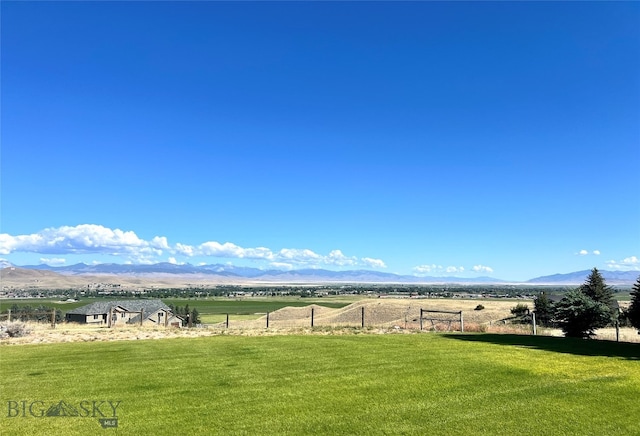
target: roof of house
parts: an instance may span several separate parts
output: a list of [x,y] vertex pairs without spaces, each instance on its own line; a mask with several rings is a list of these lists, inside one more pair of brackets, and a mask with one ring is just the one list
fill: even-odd
[[170,308],[158,299],[153,299],[151,300],[130,300],[102,301],[93,303],[68,311],[67,313],[71,314],[92,315],[109,313],[110,310],[118,306],[123,308],[130,312],[137,312],[144,311],[145,314],[150,314],[160,309],[170,310]]

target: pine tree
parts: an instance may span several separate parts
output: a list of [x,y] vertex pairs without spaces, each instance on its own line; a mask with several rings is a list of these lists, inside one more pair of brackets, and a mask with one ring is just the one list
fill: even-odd
[[610,316],[610,322],[613,322],[617,317],[618,311],[618,307],[617,303],[614,299],[614,292],[612,288],[606,284],[605,280],[597,269],[598,268],[593,268],[587,278],[584,284],[579,289],[582,293],[594,301],[605,305],[609,308]]
[[595,329],[604,327],[610,323],[611,318],[609,308],[603,303],[595,301],[580,290],[568,291],[565,296],[556,306],[556,316],[560,326],[567,337],[589,338],[595,334]]
[[192,324],[200,324],[201,322],[200,316],[199,313],[195,307],[191,312],[191,320]]
[[632,288],[631,297],[631,304],[629,309],[627,313],[632,326],[639,330],[640,330],[640,276],[639,276]]
[[552,301],[550,300],[545,292],[541,292],[534,301],[534,309],[536,316],[536,321],[542,326],[549,327],[553,326],[552,325],[554,314],[554,307]]
[[593,268],[587,278],[584,284],[579,288],[583,293],[596,302],[604,303],[605,305],[610,306],[613,299],[613,290],[610,286],[606,285],[605,281],[600,272],[595,268]]

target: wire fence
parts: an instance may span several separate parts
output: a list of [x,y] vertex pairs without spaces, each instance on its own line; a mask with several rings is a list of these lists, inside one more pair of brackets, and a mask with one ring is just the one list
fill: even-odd
[[464,331],[463,311],[449,311],[425,310],[418,306],[392,307],[383,306],[353,307],[343,311],[338,311],[320,306],[313,307],[288,308],[265,314],[256,319],[248,320],[235,314],[226,314],[224,321],[216,323],[200,324],[196,327],[222,330],[245,329],[287,329],[328,327],[333,328],[387,328],[417,330],[444,331]]
[[62,321],[61,316],[61,311],[56,309],[17,311],[13,311],[9,309],[4,313],[0,313],[0,322],[10,322],[15,321],[28,322],[26,321],[48,324],[53,328]]

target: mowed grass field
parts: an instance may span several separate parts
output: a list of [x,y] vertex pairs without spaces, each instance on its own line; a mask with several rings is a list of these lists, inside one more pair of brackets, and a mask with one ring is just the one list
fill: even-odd
[[[284,335],[280,336],[218,336],[197,338],[11,346],[0,348],[0,397],[4,411],[0,416],[0,427],[2,435],[155,434],[345,435],[411,434],[482,435],[637,435],[640,431],[640,344],[574,340],[562,338],[482,334],[421,334]],[[82,400],[89,417],[32,417],[27,408],[35,400],[34,412],[62,401],[79,409]],[[102,428],[97,418],[113,416],[107,401],[120,402],[117,408],[118,428]],[[9,401],[28,405],[23,418],[20,407]],[[95,400],[100,412],[92,409]]]

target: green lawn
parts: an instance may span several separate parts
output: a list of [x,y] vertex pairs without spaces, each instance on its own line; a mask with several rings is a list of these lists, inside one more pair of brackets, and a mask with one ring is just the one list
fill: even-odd
[[[4,410],[0,417],[2,435],[113,434],[166,434],[329,435],[333,434],[498,435],[638,435],[640,411],[640,344],[585,341],[560,338],[481,334],[403,334],[390,335],[358,334],[338,336],[220,336],[184,339],[13,346],[0,347],[0,395]],[[92,414],[91,401],[98,401],[98,409],[107,417],[113,415],[106,401],[121,402],[117,408],[118,429],[102,429],[97,417],[36,417],[6,416],[21,412],[21,401],[35,402],[34,413],[60,401],[82,406]]]

